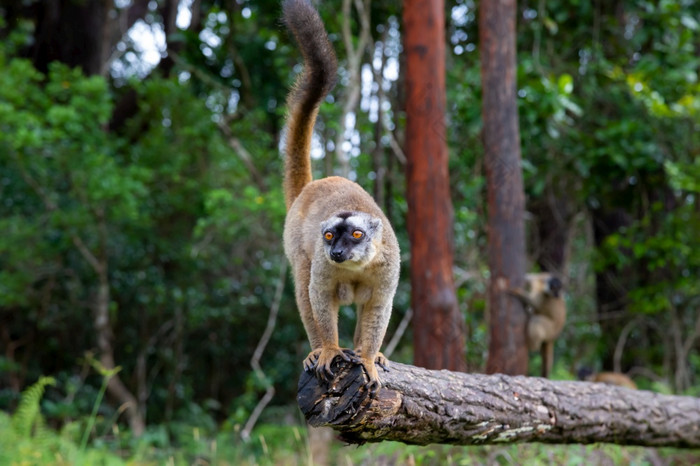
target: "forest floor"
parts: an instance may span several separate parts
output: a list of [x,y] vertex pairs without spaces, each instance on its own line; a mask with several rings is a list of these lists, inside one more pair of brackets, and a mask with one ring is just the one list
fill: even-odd
[[[81,442],[69,425],[58,431],[45,426],[36,426],[24,435],[18,435],[16,423],[6,413],[0,413],[0,464],[7,465],[219,465],[315,465],[304,426],[264,424],[256,427],[247,443],[241,439],[237,428],[222,428],[206,436],[199,427],[178,426],[174,435],[171,426],[151,426],[139,440],[130,439],[127,433],[115,431],[85,443]],[[579,465],[673,465],[700,464],[700,452],[671,449],[657,449],[608,445],[561,445],[527,444],[459,447],[444,445],[412,446],[391,442],[353,446],[332,439],[327,452],[327,465],[526,465],[530,464]]]

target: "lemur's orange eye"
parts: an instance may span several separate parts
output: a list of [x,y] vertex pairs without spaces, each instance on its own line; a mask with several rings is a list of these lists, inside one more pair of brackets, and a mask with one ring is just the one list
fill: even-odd
[[330,232],[326,232],[324,235],[324,238],[329,241],[333,239],[334,235]]
[[353,231],[352,235],[355,239],[359,239],[363,237],[364,236],[363,232],[359,230],[354,230],[356,231]]

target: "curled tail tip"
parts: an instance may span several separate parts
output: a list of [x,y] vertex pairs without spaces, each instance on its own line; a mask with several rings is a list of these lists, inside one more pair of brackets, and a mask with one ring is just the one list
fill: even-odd
[[286,22],[292,21],[301,14],[308,14],[311,12],[315,12],[315,9],[309,0],[282,0],[283,19]]
[[313,17],[319,15],[309,0],[283,0],[281,4],[282,8],[282,21],[292,32],[296,37],[297,33],[297,30],[302,27],[310,21],[313,21]]
[[282,19],[300,47],[306,63],[309,80],[313,81],[316,87],[321,88],[324,95],[328,93],[334,87],[337,77],[337,61],[335,52],[330,42],[323,23],[316,9],[309,0],[283,0],[282,5],[283,14]]

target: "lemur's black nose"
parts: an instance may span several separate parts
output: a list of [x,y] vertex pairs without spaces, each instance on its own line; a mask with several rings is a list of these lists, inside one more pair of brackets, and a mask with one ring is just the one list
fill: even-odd
[[330,253],[331,259],[339,263],[344,261],[344,251],[341,249],[337,250],[332,250]]

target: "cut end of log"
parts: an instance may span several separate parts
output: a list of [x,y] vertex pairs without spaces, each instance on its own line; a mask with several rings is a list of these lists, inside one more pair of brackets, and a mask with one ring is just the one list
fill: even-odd
[[335,376],[331,381],[324,381],[317,378],[313,372],[303,372],[299,380],[297,402],[309,425],[314,426],[342,426],[341,440],[355,444],[364,443],[368,440],[359,434],[362,432],[373,431],[376,436],[379,431],[390,427],[379,421],[395,414],[403,403],[401,394],[384,386],[372,397],[365,386],[368,380],[361,365],[343,361],[338,358],[331,365]]

